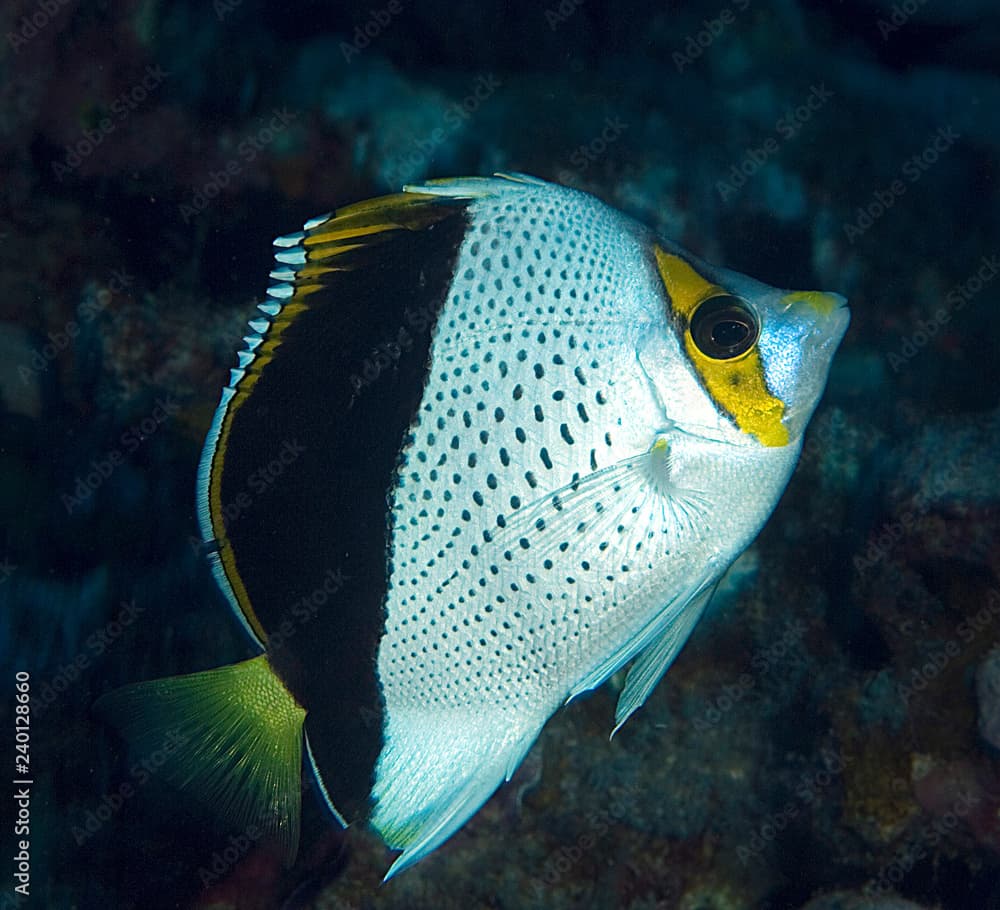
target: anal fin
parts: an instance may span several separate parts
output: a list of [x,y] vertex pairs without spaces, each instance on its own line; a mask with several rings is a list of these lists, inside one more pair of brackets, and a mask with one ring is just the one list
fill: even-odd
[[[542,723],[484,716],[463,708],[434,717],[416,708],[389,715],[387,744],[377,774],[372,825],[390,848],[403,850],[387,872],[386,880],[427,856],[460,829],[505,781],[509,780],[539,735]],[[428,755],[434,755],[434,762],[425,761]]]

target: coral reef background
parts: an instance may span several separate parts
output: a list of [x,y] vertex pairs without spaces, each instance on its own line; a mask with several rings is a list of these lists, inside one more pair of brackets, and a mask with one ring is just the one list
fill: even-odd
[[[1000,908],[1000,183],[1000,10],[988,0],[645,2],[336,2],[10,0],[0,8],[0,685],[1,752],[12,757],[15,672],[31,674],[31,899],[13,893],[13,867],[0,878],[0,908],[627,908],[633,910]],[[850,297],[853,321],[789,489],[764,532],[736,566],[684,652],[643,711],[609,744],[616,682],[556,715],[520,772],[459,835],[423,864],[381,887],[388,854],[365,830],[338,831],[307,792],[301,854],[290,870],[254,831],[233,831],[156,776],[167,754],[134,755],[90,713],[95,697],[126,682],[215,666],[253,653],[215,587],[198,546],[193,489],[199,450],[240,337],[267,285],[272,238],[327,210],[424,177],[521,170],[590,190],[701,255],[779,286],[831,289]],[[4,810],[3,869],[16,851]],[[277,472],[259,495],[281,495]]]

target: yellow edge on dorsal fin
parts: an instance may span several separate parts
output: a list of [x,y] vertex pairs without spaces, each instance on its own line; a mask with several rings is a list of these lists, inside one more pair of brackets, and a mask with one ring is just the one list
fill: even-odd
[[299,233],[276,239],[276,263],[272,275],[278,283],[268,289],[269,300],[260,306],[265,315],[252,320],[247,350],[240,352],[242,367],[233,371],[206,442],[199,478],[199,495],[203,538],[217,542],[216,576],[228,598],[258,641],[266,647],[268,639],[239,573],[235,555],[226,535],[222,489],[222,476],[229,435],[235,415],[249,397],[261,373],[274,356],[290,323],[311,304],[306,299],[325,287],[325,277],[335,272],[359,269],[372,260],[369,253],[391,238],[394,232],[421,230],[449,216],[465,202],[428,193],[402,192],[359,202],[307,222]]
[[308,228],[303,243],[308,247],[331,241],[364,236],[398,228],[419,229],[427,224],[428,206],[434,204],[435,198],[429,194],[407,192],[388,195],[340,209],[333,213],[325,220]]

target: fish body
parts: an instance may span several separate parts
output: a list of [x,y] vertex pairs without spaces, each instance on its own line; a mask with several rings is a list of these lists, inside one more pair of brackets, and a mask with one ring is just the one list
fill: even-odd
[[[522,175],[435,181],[312,220],[299,233],[278,239],[274,283],[223,395],[206,444],[199,480],[200,517],[219,585],[266,655],[203,684],[199,673],[155,690],[160,708],[126,714],[126,729],[197,714],[235,688],[242,692],[247,734],[220,738],[208,722],[188,720],[206,746],[185,776],[217,799],[225,772],[242,775],[292,852],[298,827],[294,743],[302,741],[323,793],[339,821],[367,818],[389,846],[402,851],[389,875],[424,857],[453,834],[516,769],[555,709],[632,662],[616,709],[615,730],[641,706],[687,639],[724,571],[760,531],[787,482],[849,317],[843,299],[829,293],[781,291],[698,259],[587,194]],[[229,767],[261,727],[286,745],[271,784],[253,784],[259,774]],[[253,475],[289,450],[299,453],[238,521],[226,518]],[[133,690],[113,703],[136,704]]]

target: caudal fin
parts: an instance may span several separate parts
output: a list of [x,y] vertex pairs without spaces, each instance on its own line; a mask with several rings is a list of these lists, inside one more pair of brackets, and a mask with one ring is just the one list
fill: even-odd
[[159,774],[179,788],[188,788],[217,811],[221,817],[242,831],[253,824],[280,843],[288,866],[295,860],[300,828],[302,727],[306,713],[276,675],[264,654],[248,661],[203,672],[134,684],[101,696],[94,708],[115,725],[140,754],[163,753],[165,744],[175,745]]

